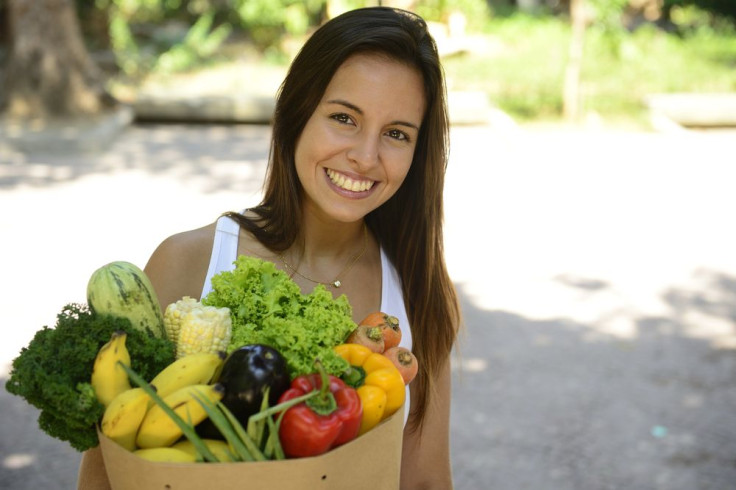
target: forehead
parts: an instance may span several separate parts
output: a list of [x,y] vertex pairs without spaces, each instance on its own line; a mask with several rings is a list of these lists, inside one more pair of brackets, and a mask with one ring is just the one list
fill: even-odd
[[418,69],[384,55],[372,54],[357,54],[350,57],[339,66],[327,87],[323,96],[323,102],[337,98],[347,100],[366,111],[381,108],[385,110],[391,109],[395,112],[402,112],[404,117],[411,115],[417,124],[421,121],[425,106],[424,87],[422,76]]

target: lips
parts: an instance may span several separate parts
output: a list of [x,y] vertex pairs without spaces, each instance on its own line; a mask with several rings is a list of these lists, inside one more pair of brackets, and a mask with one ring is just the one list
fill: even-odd
[[371,189],[375,182],[374,180],[354,179],[331,169],[326,169],[326,173],[333,184],[342,189],[354,192],[363,192]]

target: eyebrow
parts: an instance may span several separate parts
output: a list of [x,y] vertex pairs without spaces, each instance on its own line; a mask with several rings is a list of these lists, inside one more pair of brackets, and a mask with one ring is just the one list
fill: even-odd
[[[364,114],[363,110],[351,103],[347,101],[340,99],[333,99],[327,101],[328,103],[341,105],[350,109],[356,112],[361,115]],[[415,129],[417,131],[419,131],[419,127],[412,123],[404,121],[399,120],[395,120],[390,123],[392,125],[400,125]]]

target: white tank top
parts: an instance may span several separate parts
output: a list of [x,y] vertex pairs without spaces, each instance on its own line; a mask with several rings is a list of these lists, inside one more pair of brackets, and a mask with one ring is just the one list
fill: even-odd
[[[203,299],[211,290],[211,280],[213,276],[221,272],[234,270],[237,255],[239,232],[239,224],[229,217],[223,216],[218,219],[213,244],[211,257],[201,296]],[[397,272],[381,248],[382,283],[381,302],[380,311],[397,317],[401,328],[402,336],[400,345],[410,350],[412,346],[412,340],[411,331],[403,299],[400,280]],[[404,423],[408,418],[410,403],[410,396],[409,386],[406,386],[406,399],[404,413]]]

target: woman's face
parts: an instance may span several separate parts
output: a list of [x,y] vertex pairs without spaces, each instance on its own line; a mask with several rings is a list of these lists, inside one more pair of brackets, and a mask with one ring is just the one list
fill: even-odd
[[409,171],[425,107],[423,80],[417,70],[383,56],[359,53],[349,58],[339,67],[297,142],[295,154],[296,170],[304,190],[304,205],[306,210],[316,213],[326,219],[347,222],[357,221],[388,200],[398,189]]

